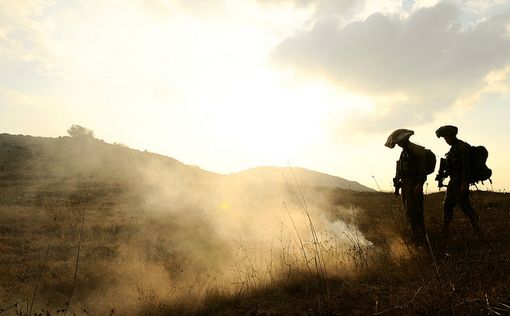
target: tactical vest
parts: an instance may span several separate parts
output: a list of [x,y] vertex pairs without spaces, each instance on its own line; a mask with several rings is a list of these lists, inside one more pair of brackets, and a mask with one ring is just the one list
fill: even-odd
[[397,173],[400,177],[405,178],[411,177],[416,171],[416,164],[408,153],[404,151],[403,150],[398,161],[397,162]]

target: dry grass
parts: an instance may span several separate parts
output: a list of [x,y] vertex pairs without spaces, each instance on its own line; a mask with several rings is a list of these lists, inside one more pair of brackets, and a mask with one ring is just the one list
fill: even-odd
[[[377,246],[374,252],[360,253],[355,247],[353,253],[357,273],[328,278],[328,296],[324,299],[313,274],[302,272],[271,285],[259,288],[243,295],[212,296],[207,299],[202,307],[196,310],[196,314],[219,314],[223,315],[252,314],[259,315],[298,314],[343,314],[404,315],[427,314],[462,315],[469,314],[503,315],[510,314],[510,235],[506,226],[510,216],[510,195],[485,192],[473,192],[474,205],[478,210],[487,235],[485,241],[478,240],[473,234],[466,218],[458,210],[449,240],[441,240],[438,234],[442,218],[441,209],[443,192],[426,196],[426,220],[433,255],[436,260],[437,270],[428,247],[416,247],[406,240],[407,233],[399,202],[392,194],[335,191],[330,196],[334,204],[353,205],[364,210],[354,217],[344,215],[344,220],[355,222],[365,236]],[[184,310],[168,308],[167,313],[178,313]]]
[[[437,271],[428,248],[416,248],[405,237],[407,233],[399,202],[393,195],[380,193],[359,193],[339,190],[328,193],[332,206],[328,212],[356,228],[347,232],[341,242],[339,236],[320,236],[320,241],[291,242],[284,238],[273,245],[271,257],[258,256],[257,251],[239,242],[238,253],[232,259],[232,274],[238,278],[235,286],[221,283],[222,271],[210,271],[210,261],[188,271],[187,263],[194,262],[194,258],[185,252],[186,245],[172,245],[171,237],[190,233],[170,218],[143,212],[133,217],[133,199],[117,188],[101,189],[101,194],[78,199],[68,191],[65,198],[55,195],[51,199],[37,200],[3,198],[0,204],[3,224],[0,228],[2,309],[19,302],[5,313],[25,315],[33,298],[36,282],[40,279],[33,310],[56,314],[63,311],[72,289],[81,214],[85,216],[82,249],[76,289],[69,311],[74,314],[95,314],[100,311],[161,315],[166,314],[313,314],[503,314],[509,312],[510,256],[510,233],[506,226],[510,215],[510,200],[509,195],[474,191],[473,199],[487,234],[487,240],[482,242],[475,238],[465,217],[457,211],[449,241],[441,240],[438,235],[441,219],[440,207],[443,194],[426,195],[426,220],[432,249],[437,265]],[[318,252],[317,242],[328,272],[318,279],[314,264],[308,264]],[[176,282],[165,286],[153,278],[159,277]],[[363,246],[359,235],[373,242],[373,247]],[[109,297],[112,287],[116,287],[116,297]],[[282,229],[283,234],[294,234],[292,230]],[[190,286],[189,280],[194,277],[196,287]],[[223,247],[213,243],[205,247]],[[147,234],[148,227],[155,233]]]
[[[189,170],[179,165],[179,172],[162,174],[159,169],[165,162],[157,163],[148,182],[136,173],[122,175],[122,168],[101,172],[102,157],[87,165],[87,172],[57,174],[44,168],[32,169],[34,164],[57,165],[56,169],[68,170],[56,163],[65,156],[63,149],[59,157],[37,161],[18,159],[12,151],[26,152],[15,146],[9,152],[3,147],[6,165],[0,176],[0,307],[2,315],[26,315],[30,312],[45,315],[71,314],[76,315],[170,315],[193,314],[314,315],[331,314],[388,315],[443,314],[447,315],[510,314],[510,231],[507,224],[510,220],[510,195],[487,192],[473,192],[473,200],[486,233],[486,241],[480,241],[474,237],[467,219],[457,209],[448,241],[439,239],[443,193],[426,195],[425,210],[430,246],[417,247],[411,243],[399,199],[391,194],[290,187],[283,201],[271,186],[240,186],[228,197],[237,196],[229,209],[217,206],[224,202],[219,190],[206,190],[197,170],[192,178],[180,179]],[[101,143],[111,160],[114,165],[115,158],[106,145]],[[236,228],[245,235],[229,231]],[[167,174],[179,175],[167,180]]]

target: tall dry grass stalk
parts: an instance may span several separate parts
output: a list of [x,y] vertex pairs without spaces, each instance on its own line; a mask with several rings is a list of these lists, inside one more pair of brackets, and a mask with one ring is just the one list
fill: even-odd
[[[308,221],[309,228],[312,236],[314,254],[313,259],[315,266],[315,270],[318,286],[320,290],[319,311],[322,311],[323,307],[323,302],[327,302],[323,296],[323,291],[329,298],[328,281],[327,272],[323,254],[321,249],[318,235],[312,220],[305,196],[304,195],[299,182],[294,172],[292,167],[290,167],[295,186],[292,186],[284,174],[282,174],[288,187],[290,189],[303,213],[305,214]],[[305,262],[309,262],[308,261],[305,255],[304,258]]]
[[65,316],[69,308],[74,291],[76,287],[78,272],[78,267],[80,255],[81,246],[83,233],[83,228],[85,215],[83,214],[82,213],[82,218],[80,228],[78,247],[75,264],[74,271],[73,284],[70,293],[69,297],[65,305],[64,316]]
[[48,243],[46,250],[45,256],[41,267],[39,273],[37,280],[32,297],[31,304],[30,302],[30,307],[28,313],[28,315],[32,315],[32,310],[33,306],[36,296],[37,291],[39,286],[40,280],[41,282],[41,277],[47,261],[50,247],[50,243]]

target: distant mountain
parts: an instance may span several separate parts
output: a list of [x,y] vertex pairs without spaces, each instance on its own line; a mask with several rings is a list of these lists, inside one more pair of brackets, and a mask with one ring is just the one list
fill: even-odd
[[287,182],[292,185],[298,184],[301,186],[308,186],[328,188],[337,188],[355,191],[375,191],[368,187],[364,186],[357,182],[319,172],[297,167],[275,167],[267,166],[265,167],[258,167],[231,174],[229,176],[237,179],[254,183],[285,183]]
[[26,186],[35,185],[47,185],[60,186],[74,182],[92,182],[105,185],[119,185],[141,189],[145,191],[156,190],[160,187],[180,192],[176,198],[184,191],[190,194],[197,194],[199,190],[206,195],[210,187],[215,188],[219,184],[227,186],[235,186],[239,184],[243,186],[265,184],[285,184],[285,178],[290,184],[295,184],[294,175],[301,186],[346,189],[356,191],[373,191],[372,189],[362,185],[357,182],[302,168],[259,167],[227,175],[215,173],[182,163],[175,159],[150,152],[135,150],[119,144],[110,144],[98,139],[83,137],[62,137],[54,138],[4,134],[0,134],[0,185],[15,182]]

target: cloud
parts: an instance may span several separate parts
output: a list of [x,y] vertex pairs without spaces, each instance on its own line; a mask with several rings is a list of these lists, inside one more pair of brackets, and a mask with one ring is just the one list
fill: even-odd
[[[489,17],[475,24],[467,25],[462,20],[462,10],[450,4],[440,3],[432,7],[419,9],[405,19],[378,13],[370,15],[366,20],[355,22],[339,27],[337,19],[329,18],[318,20],[310,31],[300,33],[287,39],[275,48],[270,59],[277,66],[297,70],[301,75],[326,77],[341,86],[357,93],[371,96],[375,101],[375,110],[366,115],[362,113],[348,119],[356,121],[363,120],[363,126],[370,126],[374,130],[386,130],[388,126],[402,125],[403,122],[422,123],[432,119],[434,111],[449,107],[460,97],[473,92],[485,85],[484,80],[490,72],[504,68],[510,61],[510,39],[507,28],[510,18],[508,14]],[[359,130],[359,122],[351,122]]]
[[154,0],[150,1],[140,0],[134,0],[132,1],[141,7],[144,12],[150,14],[151,18],[164,20],[177,14],[186,14],[198,18],[208,20],[220,19],[225,17],[227,12],[226,13],[227,5],[226,0],[209,1],[193,0]]
[[340,0],[336,1],[328,0],[258,0],[258,2],[264,5],[283,5],[288,4],[293,6],[297,8],[303,8],[312,7],[314,10],[314,16],[321,16],[342,15],[344,16],[351,13],[356,9],[364,8],[364,1],[354,0]]
[[505,68],[495,71],[489,73],[484,80],[484,85],[479,89],[456,100],[454,105],[459,108],[473,107],[476,103],[481,101],[485,97],[497,95],[510,95],[510,65],[507,65]]
[[41,0],[19,1],[7,0],[2,3],[2,9],[0,13],[0,86],[21,91],[41,92],[49,80],[56,80],[62,78],[65,72],[58,45],[52,32],[54,27],[50,12],[56,4],[50,1]]

